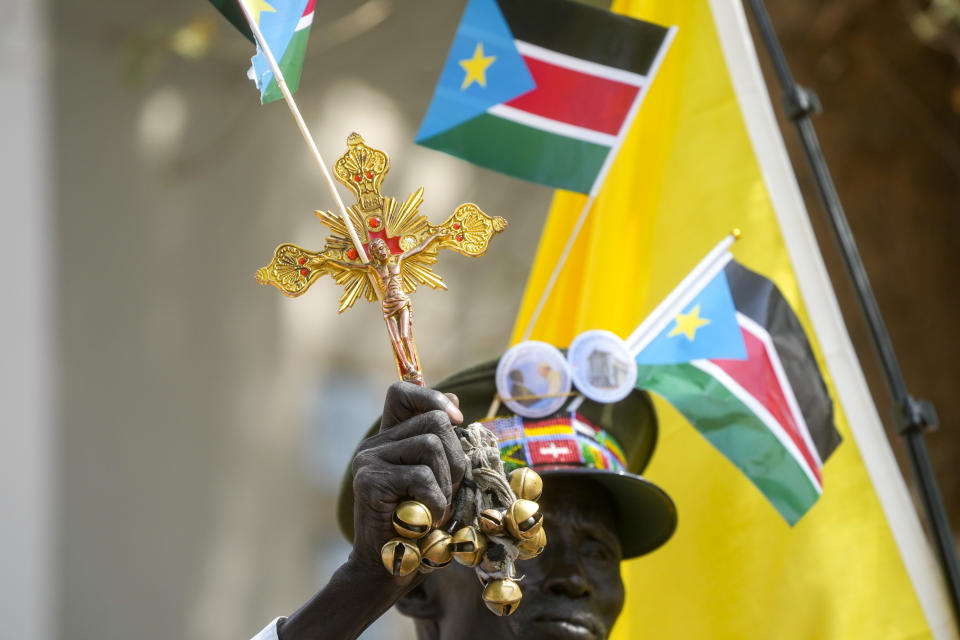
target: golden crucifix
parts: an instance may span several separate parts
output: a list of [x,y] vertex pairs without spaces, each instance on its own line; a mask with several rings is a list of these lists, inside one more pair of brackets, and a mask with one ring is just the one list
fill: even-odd
[[380,187],[389,168],[389,158],[384,152],[367,146],[360,134],[352,133],[347,140],[347,151],[334,165],[336,178],[355,193],[358,202],[347,209],[349,221],[362,243],[363,256],[351,241],[347,221],[328,211],[314,212],[331,231],[321,252],[309,251],[293,244],[281,244],[270,263],[256,272],[257,283],[275,285],[285,296],[300,296],[322,275],[329,275],[345,288],[338,307],[341,313],[363,296],[370,302],[379,299],[401,379],[423,385],[423,377],[412,331],[412,305],[409,295],[420,284],[447,289],[442,280],[430,267],[436,262],[439,249],[446,248],[471,257],[479,257],[485,253],[492,235],[506,229],[507,223],[503,217],[490,217],[472,203],[461,204],[441,225],[433,226],[417,211],[423,200],[423,188],[418,189],[401,204],[394,198],[381,196]]

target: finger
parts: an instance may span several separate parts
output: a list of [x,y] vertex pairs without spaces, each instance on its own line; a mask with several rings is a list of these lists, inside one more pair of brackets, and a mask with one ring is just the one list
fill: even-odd
[[463,415],[455,404],[446,396],[438,391],[418,386],[408,382],[396,382],[389,387],[386,396],[381,425],[381,431],[388,429],[401,422],[419,414],[434,410],[440,410],[446,413],[453,424],[461,424],[463,420]]
[[[435,524],[440,524],[447,508],[447,500],[438,483],[434,472],[428,465],[397,465],[382,461],[378,464],[366,466],[358,470],[354,477],[354,491],[359,498],[357,505],[366,504],[371,511],[379,513],[384,517],[391,517],[397,505],[404,500],[414,499],[424,504],[430,511]],[[354,517],[362,517],[362,510],[357,510]]]
[[455,488],[459,485],[465,473],[467,461],[461,444],[450,422],[448,414],[435,409],[434,411],[416,416],[396,425],[389,429],[373,436],[363,443],[363,450],[381,445],[388,442],[394,442],[427,433],[436,435],[441,440],[450,471],[451,480]]
[[457,395],[452,393],[444,393],[445,396],[452,401],[454,405],[459,409],[460,404],[459,399]]
[[406,481],[405,488],[406,494],[426,505],[431,512],[435,526],[441,524],[450,503],[449,497],[440,490],[431,469],[426,466],[411,467],[415,472],[404,475]]
[[441,516],[447,505],[451,503],[453,489],[450,469],[443,445],[438,436],[428,433],[388,443],[366,450],[359,455],[358,466],[385,464],[386,463],[401,466],[425,466],[429,468],[445,499],[439,513],[433,514],[437,519]]

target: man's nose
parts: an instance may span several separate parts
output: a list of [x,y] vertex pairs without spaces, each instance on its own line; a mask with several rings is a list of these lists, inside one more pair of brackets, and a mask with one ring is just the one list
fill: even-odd
[[544,581],[543,586],[544,591],[551,594],[565,596],[571,598],[580,598],[588,596],[591,591],[590,586],[579,567],[573,563],[565,562],[554,566]]

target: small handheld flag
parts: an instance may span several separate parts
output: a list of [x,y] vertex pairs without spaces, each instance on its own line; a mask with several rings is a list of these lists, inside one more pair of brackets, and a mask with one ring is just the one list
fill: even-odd
[[833,420],[833,406],[809,343],[796,316],[772,282],[736,263],[728,250],[732,236],[716,247],[650,315],[627,340],[638,362],[637,386],[660,394],[758,487],[789,525],[795,524],[822,495],[822,464],[841,441]]
[[[246,0],[247,8],[259,27],[265,42],[276,58],[291,93],[295,92],[299,86],[303,63],[314,13],[315,0]],[[257,52],[251,60],[252,64],[248,74],[260,91],[262,104],[278,100],[283,96],[263,49],[257,43]],[[254,40],[251,30],[238,3],[244,0],[210,0],[213,5],[242,33],[249,39]]]
[[733,258],[726,248],[733,239],[729,238],[706,257],[632,334],[628,342],[636,357],[637,363],[642,365],[671,364],[706,358],[744,359],[746,353],[724,268]]
[[676,27],[665,27],[568,0],[469,0],[433,97],[416,138],[418,144],[454,155],[479,165],[540,184],[588,195],[522,339],[528,338],[611,166],[676,34]]
[[[257,45],[258,52],[254,59],[262,55],[270,71],[270,77],[265,74],[256,76],[260,83],[269,83],[261,93],[262,101],[266,91],[276,88],[279,94],[285,101],[306,144],[323,176],[327,187],[338,207],[340,218],[354,248],[364,263],[368,261],[366,254],[340,195],[292,94],[293,89],[287,84],[284,72],[277,60],[270,42],[259,27],[263,12],[278,13],[277,8],[264,0],[210,0],[226,18],[236,25],[242,16],[248,29],[238,28],[248,38],[252,37]],[[298,83],[300,70],[305,49],[307,29],[312,22],[314,0],[282,0],[274,0],[287,16],[298,6],[304,8],[300,20],[294,26],[294,32],[304,31],[302,45],[297,45],[292,51],[300,51],[295,73]],[[284,59],[292,41],[279,42],[284,48]]]
[[[259,24],[267,42],[271,49],[278,58],[278,63],[292,94],[298,89],[311,26],[313,21],[315,0],[270,0],[270,4],[265,0],[250,0],[259,16]],[[252,58],[251,77],[261,93],[261,102],[265,104],[282,98],[282,94],[263,51],[258,47],[257,54]]]
[[566,190],[590,194],[597,188],[616,153],[673,37],[673,30],[567,0],[469,0],[417,138],[417,143],[517,177]]

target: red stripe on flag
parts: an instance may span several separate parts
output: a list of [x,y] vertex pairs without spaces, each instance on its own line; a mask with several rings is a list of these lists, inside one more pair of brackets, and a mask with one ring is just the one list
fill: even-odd
[[303,13],[302,16],[306,16],[314,12],[315,6],[315,0],[308,0],[307,4]]
[[511,107],[550,119],[613,135],[617,135],[640,88],[635,86],[584,73],[529,57],[523,56],[524,60],[536,84],[536,88],[504,104]]
[[711,361],[725,372],[767,409],[772,416],[782,427],[800,452],[815,478],[822,485],[821,471],[803,437],[791,411],[765,345],[758,337],[741,327],[748,358],[744,360],[717,359]]

